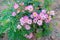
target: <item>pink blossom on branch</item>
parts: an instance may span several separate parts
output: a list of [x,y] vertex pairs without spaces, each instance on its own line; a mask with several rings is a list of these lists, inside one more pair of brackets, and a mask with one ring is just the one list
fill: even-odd
[[38,15],[38,13],[36,12],[34,12],[32,13],[33,17],[37,17]]
[[17,9],[19,6],[16,2],[14,5],[14,9]]
[[17,29],[21,29],[22,28],[21,25],[18,24],[17,27]]
[[38,20],[37,23],[40,27],[41,26],[43,22],[42,20]]
[[48,23],[52,20],[51,16],[50,16],[44,21],[47,23]]
[[31,27],[28,25],[24,25],[24,26],[26,30],[30,30]]
[[42,10],[42,13],[46,13],[46,10]]
[[23,16],[21,19],[20,17],[20,24],[23,25],[25,24]]
[[33,23],[37,23],[38,19],[34,18],[33,21]]
[[47,14],[41,13],[39,15],[41,18],[41,20],[45,20],[48,16]]
[[20,24],[23,25],[26,23],[27,23],[28,19],[28,16],[23,16],[25,17],[20,18]]
[[30,24],[32,24],[32,20],[30,19],[28,19],[27,23]]
[[37,19],[41,19],[41,18],[38,13],[38,16],[34,17]]
[[34,18],[32,14],[31,13],[30,18]]
[[24,17],[23,21],[26,23],[27,23],[29,19],[28,16],[24,16],[23,19]]
[[25,9],[25,10],[29,10],[27,11],[32,12],[34,8],[33,7],[32,5],[28,5],[30,6],[26,6]]
[[14,12],[12,12],[12,16],[16,16],[16,13]]

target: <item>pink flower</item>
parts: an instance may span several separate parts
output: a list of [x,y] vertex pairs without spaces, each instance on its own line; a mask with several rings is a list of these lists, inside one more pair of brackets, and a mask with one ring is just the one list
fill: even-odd
[[28,25],[26,25],[24,26],[26,30],[30,30],[31,27]]
[[32,18],[34,18],[32,14],[29,16]]
[[46,10],[42,10],[42,13],[46,13]]
[[45,20],[46,18],[45,14],[44,13],[40,13],[39,15],[41,18],[41,20]]
[[29,10],[27,11],[31,12],[33,11],[33,6],[31,5],[28,6],[27,7],[26,5],[25,10]]
[[32,20],[30,18],[27,22],[28,24],[32,24]]
[[33,21],[33,23],[37,23],[37,20],[39,19],[34,18]]
[[25,37],[29,39],[31,39],[33,37],[33,33],[30,33],[28,36],[26,33]]
[[14,12],[12,12],[12,16],[16,16],[16,13]]
[[48,17],[48,14],[45,14],[45,19],[49,18]]
[[27,17],[29,16],[24,16],[23,19],[24,22],[28,24],[32,24],[32,20]]
[[24,16],[23,22],[24,21],[26,23],[27,23],[29,19],[28,16]]
[[37,17],[38,16],[37,12],[34,12],[32,13],[33,17]]
[[47,23],[49,23],[51,20],[52,19],[50,15],[45,21]]
[[25,19],[28,19],[28,16],[24,16]]
[[25,24],[23,16],[21,19],[20,17],[20,24],[23,25]]
[[25,16],[21,18],[20,21],[21,25],[28,24],[32,24],[32,20],[27,17],[29,16]]
[[21,26],[21,25],[18,24],[17,27],[19,29],[23,28]]
[[38,20],[37,23],[39,26],[42,25],[42,20]]
[[19,6],[16,2],[14,5],[14,9],[17,9]]
[[37,19],[41,19],[41,17],[39,15],[35,17]]

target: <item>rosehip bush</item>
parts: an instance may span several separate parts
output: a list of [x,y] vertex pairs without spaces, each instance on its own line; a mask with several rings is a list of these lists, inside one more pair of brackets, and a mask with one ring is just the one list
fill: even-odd
[[45,36],[48,36],[52,31],[52,27],[50,26],[50,22],[51,22],[54,15],[55,15],[53,9],[52,12],[50,8],[49,7],[50,3],[51,5],[51,0],[44,0],[44,4],[41,3],[40,0],[14,0],[13,4],[12,2],[11,5],[9,4],[8,8],[4,10],[0,13],[0,34],[5,33],[7,33],[8,37],[8,40],[27,40],[31,39],[35,37],[37,38]]

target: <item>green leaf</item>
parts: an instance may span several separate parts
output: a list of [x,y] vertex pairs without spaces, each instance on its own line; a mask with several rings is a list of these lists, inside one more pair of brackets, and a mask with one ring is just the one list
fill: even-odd
[[36,37],[38,38],[42,37],[42,31],[40,31],[36,33]]
[[43,8],[47,10],[48,10],[52,9],[50,7],[53,1],[54,0],[44,0],[44,4]]
[[9,32],[8,30],[8,40],[14,40],[14,32],[11,28]]
[[50,25],[44,22],[42,28],[43,26],[43,36],[49,36],[47,35],[51,34],[52,31],[50,30],[53,29],[49,26]]

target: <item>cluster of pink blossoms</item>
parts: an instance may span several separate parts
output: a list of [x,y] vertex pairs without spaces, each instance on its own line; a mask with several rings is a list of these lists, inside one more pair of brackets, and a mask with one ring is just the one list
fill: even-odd
[[[51,18],[51,15],[54,15],[54,11],[50,11],[48,12],[46,10],[43,10],[39,13],[33,11],[34,10],[33,5],[28,5],[28,6],[24,7],[24,10],[28,10],[29,12],[32,12],[32,14],[29,16],[26,15],[26,16],[24,16],[20,18],[20,24],[17,25],[17,28],[20,29],[22,28],[22,25],[26,30],[30,30],[31,28],[30,25],[34,23],[34,24],[36,24],[40,26],[43,25],[43,22],[49,23],[51,21],[52,18]],[[33,33],[31,33],[29,35],[25,35],[25,37],[31,39],[33,37]],[[16,3],[14,4],[14,9],[17,9],[20,6]],[[12,16],[16,16],[17,15],[17,12],[12,12]],[[24,6],[24,3],[19,4],[22,6]],[[21,12],[18,10],[18,12]],[[49,13],[49,14],[46,13]],[[49,14],[50,14],[50,15]]]
[[[26,30],[30,30],[31,29],[30,25],[34,23],[35,24],[39,25],[39,26],[43,25],[43,21],[46,21],[44,22],[49,23],[51,20],[51,15],[50,17],[47,13],[46,15],[46,10],[41,10],[43,11],[38,14],[37,12],[33,12],[30,16],[24,16],[20,18],[20,25],[21,23],[22,27],[23,25]],[[30,38],[29,39],[33,37],[33,34],[32,33],[28,35],[26,35],[26,38]]]
[[[51,20],[52,19],[51,16],[50,17],[47,13],[46,15],[46,10],[41,10],[43,11],[38,14],[37,12],[33,12],[30,16],[24,16],[21,18],[20,19],[20,24],[24,26],[27,25],[31,25],[29,24],[35,23],[39,25],[40,27],[42,24],[44,20],[46,23],[49,23]],[[29,27],[30,29],[30,26]]]

